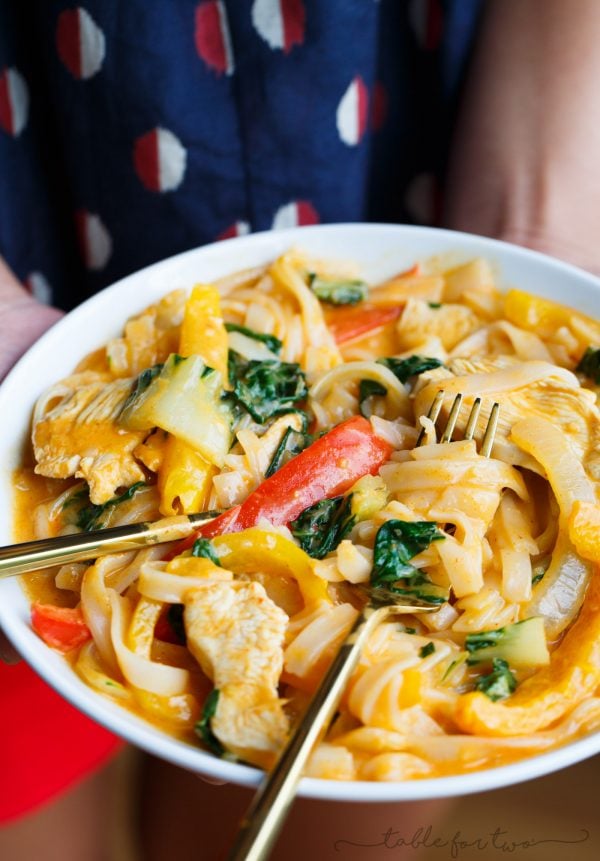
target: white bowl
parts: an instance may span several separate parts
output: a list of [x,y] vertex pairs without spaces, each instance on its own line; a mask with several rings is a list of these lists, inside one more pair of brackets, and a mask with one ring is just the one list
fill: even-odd
[[[10,475],[19,462],[35,399],[51,384],[70,373],[79,359],[118,334],[127,318],[169,291],[267,262],[293,245],[323,257],[351,258],[360,264],[367,280],[379,280],[434,254],[460,262],[481,254],[495,265],[501,284],[512,285],[568,304],[588,314],[599,314],[600,280],[569,265],[540,254],[486,238],[442,230],[392,225],[352,224],[311,227],[257,234],[229,240],[180,254],[127,277],[79,306],[39,340],[14,368],[0,389],[0,543],[12,543],[13,493]],[[255,768],[223,761],[195,747],[175,739],[93,691],[80,680],[61,657],[46,646],[30,629],[28,604],[16,579],[0,581],[0,625],[30,665],[55,689],[81,711],[136,746],[184,768],[238,784],[255,785],[262,774]],[[392,783],[332,781],[304,778],[298,791],[302,796],[333,800],[384,802],[459,795],[497,788],[543,775],[600,752],[600,732],[549,752],[509,765],[457,776]]]

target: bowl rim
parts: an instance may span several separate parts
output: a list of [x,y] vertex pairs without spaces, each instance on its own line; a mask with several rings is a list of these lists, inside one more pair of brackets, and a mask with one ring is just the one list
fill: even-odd
[[[0,410],[10,406],[11,391],[23,384],[22,376],[64,332],[75,326],[91,322],[97,308],[107,306],[116,293],[146,279],[162,278],[197,258],[198,264],[225,259],[228,251],[252,249],[264,253],[264,260],[271,259],[286,248],[315,236],[324,238],[355,233],[374,236],[389,232],[390,238],[415,239],[422,237],[452,245],[462,257],[480,254],[488,257],[497,252],[503,265],[508,261],[535,264],[543,271],[559,273],[588,290],[600,291],[600,278],[573,265],[528,248],[519,247],[503,241],[447,229],[395,224],[349,222],[291,228],[280,231],[265,231],[221,241],[191,249],[152,264],[117,281],[80,304],[43,335],[14,366],[0,387]],[[64,672],[66,661],[43,644],[15,613],[16,589],[24,597],[16,581],[0,581],[0,624],[4,632],[26,660],[42,678],[78,709],[127,741],[178,766],[212,777],[248,786],[257,786],[263,773],[254,767],[224,761],[169,734],[97,693],[79,679],[70,667]],[[393,782],[343,781],[302,778],[297,795],[323,800],[356,802],[381,802],[429,799],[462,795],[495,789],[536,778],[580,761],[600,751],[600,730],[551,750],[504,765],[450,776]],[[153,301],[140,296],[139,309]],[[6,446],[0,431],[0,452]],[[237,271],[233,261],[225,270]],[[174,288],[165,285],[163,294]]]

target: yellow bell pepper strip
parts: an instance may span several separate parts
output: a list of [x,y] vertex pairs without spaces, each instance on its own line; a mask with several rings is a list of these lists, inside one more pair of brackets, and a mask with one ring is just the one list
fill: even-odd
[[277,533],[255,528],[251,528],[241,532],[218,536],[213,541],[220,563],[235,574],[247,574],[264,571],[270,574],[297,581],[305,605],[317,603],[321,601],[332,602],[328,594],[326,582],[314,573],[312,560],[307,554],[288,539]]
[[561,327],[569,327],[581,343],[581,354],[590,343],[600,343],[600,324],[596,320],[559,303],[516,289],[511,289],[506,294],[504,304],[505,317],[512,323],[524,329],[535,332],[543,338],[550,337]]
[[[205,508],[216,468],[190,446],[174,437],[169,437],[158,475],[158,487],[160,495],[160,513],[167,516],[181,513],[186,514],[198,512]],[[186,304],[180,333],[179,354],[185,357],[198,354],[206,365],[218,370],[226,386],[228,378],[228,347],[227,334],[221,314],[219,292],[212,285],[195,285]]]
[[287,524],[298,517],[304,510],[319,501],[345,493],[358,479],[367,474],[374,475],[389,458],[393,449],[389,443],[376,435],[369,421],[362,417],[354,417],[341,423],[314,442],[259,485],[242,504],[230,509],[200,528],[188,538],[179,543],[170,555],[178,555],[190,547],[198,537],[211,537],[222,534],[236,532],[256,526],[263,517],[273,525]]
[[198,284],[194,287],[186,304],[180,334],[179,352],[181,356],[200,355],[207,366],[219,371],[225,384],[228,379],[228,339],[221,313],[219,292],[211,285]]
[[186,514],[199,512],[206,508],[212,484],[212,479],[217,469],[187,444],[171,436],[166,443],[165,451],[158,475],[158,488],[160,495],[160,512],[164,515]]
[[458,698],[453,718],[462,732],[487,736],[508,736],[527,735],[543,729],[560,718],[588,697],[593,695],[600,684],[600,572],[596,571],[591,581],[579,616],[551,656],[550,664],[520,684],[515,693],[504,702],[493,702],[481,692],[466,693]]
[[600,564],[600,505],[592,502],[578,500],[573,504],[568,523],[569,535],[578,554],[584,558]]

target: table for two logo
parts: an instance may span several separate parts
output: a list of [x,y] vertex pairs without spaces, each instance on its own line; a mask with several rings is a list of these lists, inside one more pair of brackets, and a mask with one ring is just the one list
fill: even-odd
[[586,829],[580,829],[575,836],[568,837],[531,837],[524,839],[513,839],[508,830],[499,827],[482,835],[466,835],[459,830],[450,835],[441,834],[436,835],[432,825],[418,827],[412,834],[403,833],[390,827],[373,841],[362,841],[343,839],[336,840],[334,844],[335,851],[340,853],[350,848],[412,849],[416,850],[429,849],[445,850],[448,858],[459,859],[462,852],[472,850],[490,853],[494,851],[511,854],[550,844],[574,845],[586,842],[590,839],[590,832]]

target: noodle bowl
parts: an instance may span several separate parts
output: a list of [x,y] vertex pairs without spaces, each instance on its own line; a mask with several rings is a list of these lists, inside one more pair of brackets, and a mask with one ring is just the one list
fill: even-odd
[[[196,546],[149,550],[55,571],[51,586],[46,575],[33,575],[27,589],[36,603],[77,607],[85,640],[68,651],[69,661],[85,684],[176,737],[226,757],[217,770],[240,776],[243,763],[269,767],[357,612],[362,585],[392,588],[435,605],[429,616],[401,616],[381,626],[368,645],[331,728],[309,763],[308,775],[326,781],[433,782],[530,757],[588,734],[598,723],[595,587],[596,546],[590,536],[597,510],[599,424],[594,383],[581,361],[586,349],[599,347],[600,325],[586,315],[543,302],[521,288],[500,293],[488,262],[478,257],[459,266],[426,261],[416,270],[391,269],[362,286],[363,269],[320,247],[286,252],[269,263],[207,286],[156,297],[156,302],[70,372],[64,365],[39,400],[32,429],[38,476],[26,465],[17,479],[22,508],[36,501],[33,527],[37,536],[214,508],[228,513],[206,527]],[[446,391],[444,416],[457,390],[465,394],[464,418],[476,395],[501,404],[501,424],[491,459],[481,458],[473,442],[437,443],[434,427],[421,419],[437,390]],[[184,405],[189,379],[200,380],[201,397]],[[195,411],[212,419],[198,438]],[[45,636],[44,610],[38,608],[37,630]],[[18,538],[34,537],[23,517]],[[425,445],[414,448],[419,427],[425,426]]]

